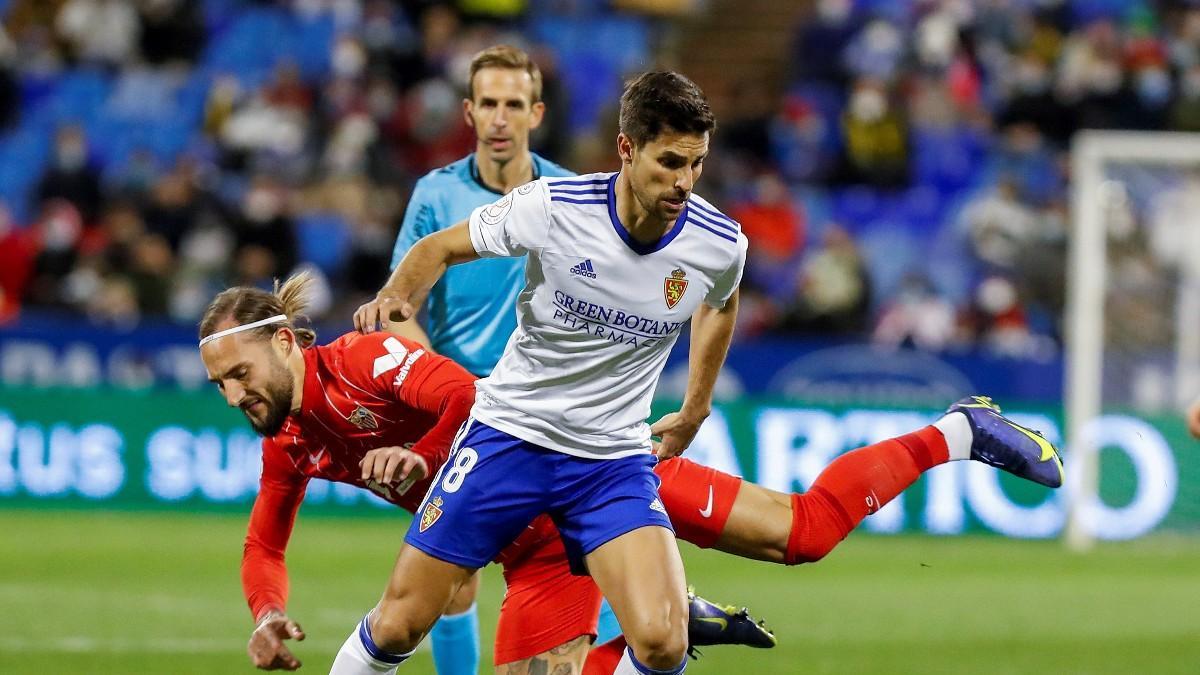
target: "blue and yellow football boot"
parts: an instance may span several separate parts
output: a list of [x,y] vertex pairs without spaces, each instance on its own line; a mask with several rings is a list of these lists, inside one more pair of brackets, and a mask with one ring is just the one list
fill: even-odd
[[945,414],[960,412],[965,415],[973,434],[971,452],[971,458],[1001,469],[1018,476],[1052,488],[1060,487],[1064,481],[1064,471],[1061,457],[1057,449],[1039,432],[1019,425],[1001,415],[1001,409],[987,396],[972,396],[960,400],[949,407]]
[[689,654],[694,658],[699,654],[695,647],[715,645],[742,645],[757,648],[772,648],[778,643],[772,631],[764,626],[762,621],[755,621],[746,608],[739,609],[733,606],[721,606],[708,601],[696,595],[694,589],[688,588],[689,608]]

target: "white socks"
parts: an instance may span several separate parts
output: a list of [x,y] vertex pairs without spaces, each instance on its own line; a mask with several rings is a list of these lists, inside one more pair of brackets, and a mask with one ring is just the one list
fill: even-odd
[[412,652],[405,654],[394,654],[378,649],[371,636],[368,614],[353,631],[340,649],[330,670],[330,675],[375,675],[379,673],[395,673],[397,666],[411,656]]
[[677,668],[669,670],[657,670],[649,668],[641,663],[633,656],[631,648],[626,647],[623,655],[612,674],[615,675],[681,675],[685,671],[688,660],[686,656]]
[[973,436],[972,430],[965,414],[961,412],[955,412],[943,416],[933,424],[943,435],[947,446],[949,459],[953,461],[970,459]]

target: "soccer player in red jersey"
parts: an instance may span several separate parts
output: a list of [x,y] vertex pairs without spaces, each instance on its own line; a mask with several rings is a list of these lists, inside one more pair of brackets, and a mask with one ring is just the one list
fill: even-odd
[[[259,668],[293,670],[301,665],[282,641],[304,638],[303,630],[285,612],[288,587],[284,553],[308,479],[318,477],[367,488],[410,512],[418,507],[474,400],[474,377],[449,359],[432,354],[416,343],[384,333],[347,334],[324,346],[314,346],[315,334],[292,323],[305,309],[306,275],[288,279],[274,294],[251,288],[233,288],[217,296],[201,321],[201,354],[212,380],[264,438],[262,480],[251,516],[242,565],[243,591],[257,623],[247,650]],[[950,459],[974,458],[995,465],[1013,439],[998,439],[1011,426],[986,399],[967,399],[931,427],[847,453],[832,462],[806,494],[781,494],[679,457],[660,462],[654,471],[663,482],[659,492],[679,538],[749,558],[789,564],[819,561],[863,519],[897,495],[927,469]],[[601,595],[590,578],[570,575],[565,551],[552,522],[544,516],[534,521],[499,557],[508,584],[497,633],[495,661],[502,673],[552,672],[565,663],[575,673],[586,657],[585,674],[611,675],[625,647],[621,639],[589,651]],[[693,621],[692,640],[751,643],[763,636],[746,617],[700,601],[692,604],[692,612],[725,619],[728,623]],[[425,509],[415,525],[437,518],[436,510]],[[1056,453],[1045,463],[1061,475]],[[1030,478],[1026,467],[1001,466]],[[1052,485],[1055,480],[1034,476],[1037,481]],[[728,626],[744,633],[730,637]],[[706,626],[717,635],[697,633]]]
[[[385,334],[346,334],[325,346],[314,346],[315,334],[294,326],[292,318],[303,313],[307,275],[290,278],[273,294],[250,288],[232,288],[215,298],[201,323],[201,354],[210,375],[230,404],[239,407],[263,440],[263,468],[260,487],[251,515],[242,564],[243,591],[257,624],[247,647],[252,661],[259,668],[294,670],[301,665],[282,640],[304,638],[303,630],[285,613],[288,585],[284,554],[308,480],[317,477],[365,488],[413,513],[429,488],[431,474],[444,463],[455,434],[467,417],[475,395],[475,377],[447,358],[430,353],[415,342]],[[564,547],[548,517],[536,519],[499,557],[509,586],[501,616],[501,637],[497,645],[497,660],[520,660],[572,641],[587,645],[593,635],[601,597],[589,578],[570,575]],[[743,614],[734,623],[761,641],[771,637]],[[704,611],[720,610],[697,598],[692,605]]]

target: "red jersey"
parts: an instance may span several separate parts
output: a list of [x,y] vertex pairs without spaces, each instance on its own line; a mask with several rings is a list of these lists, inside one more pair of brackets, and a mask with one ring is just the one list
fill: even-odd
[[255,619],[268,607],[284,608],[288,589],[284,552],[309,479],[318,478],[350,484],[370,490],[412,513],[426,494],[431,476],[411,485],[383,486],[373,480],[362,481],[359,462],[370,449],[393,446],[408,447],[425,459],[432,476],[446,459],[456,432],[469,415],[475,397],[474,376],[449,359],[430,352],[412,341],[387,333],[349,333],[328,344],[304,349],[305,372],[300,412],[289,415],[280,433],[262,441],[263,464],[259,493],[252,509],[242,564],[243,590]]

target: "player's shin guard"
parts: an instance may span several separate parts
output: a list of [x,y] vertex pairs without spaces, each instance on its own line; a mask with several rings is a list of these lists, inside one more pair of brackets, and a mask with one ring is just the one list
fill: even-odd
[[597,628],[597,633],[596,644],[602,644],[607,643],[622,634],[620,626],[614,612],[606,599],[603,599],[601,605]]
[[434,662],[438,675],[477,675],[480,659],[478,614],[476,606],[473,602],[469,609],[460,614],[442,616],[435,624],[430,634]]
[[846,453],[836,459],[825,468],[806,493],[792,495],[793,523],[787,547],[786,563],[792,565],[820,560],[848,535],[865,517],[877,511],[907,488],[925,471],[948,460],[946,441],[937,427],[929,426],[921,430]]
[[639,662],[632,652],[632,649],[626,648],[625,652],[612,675],[681,675],[685,671],[688,660],[686,656],[680,664],[675,668],[667,670],[658,670],[650,668]]
[[412,652],[405,654],[395,654],[384,651],[375,645],[371,633],[369,612],[354,630],[341,647],[330,670],[330,675],[374,675],[378,673],[394,673],[399,665],[411,656]]

